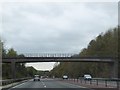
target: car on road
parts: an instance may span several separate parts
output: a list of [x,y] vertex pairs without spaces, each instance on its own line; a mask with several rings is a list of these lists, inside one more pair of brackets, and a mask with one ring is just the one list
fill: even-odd
[[49,77],[47,76],[41,76],[41,79],[47,79]]
[[89,74],[85,74],[84,76],[84,80],[91,80],[92,78],[93,77]]
[[38,75],[34,75],[34,81],[40,81],[40,76]]
[[63,75],[62,79],[63,78],[64,79],[68,79],[68,76],[67,75]]

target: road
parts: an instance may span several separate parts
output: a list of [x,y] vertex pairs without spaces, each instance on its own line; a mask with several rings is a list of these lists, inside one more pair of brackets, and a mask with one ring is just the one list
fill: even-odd
[[8,90],[14,90],[18,89],[18,90],[23,88],[24,89],[31,89],[29,90],[36,89],[40,88],[38,89],[43,88],[41,89],[46,88],[74,88],[71,90],[78,90],[76,89],[83,90],[91,90],[84,87],[77,85],[71,84],[63,81],[51,79],[41,79],[41,81],[33,81],[32,79],[26,82],[13,87]]

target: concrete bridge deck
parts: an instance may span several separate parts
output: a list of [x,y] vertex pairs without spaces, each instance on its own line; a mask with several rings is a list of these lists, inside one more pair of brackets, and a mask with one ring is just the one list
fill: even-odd
[[9,63],[15,61],[13,62],[20,63],[35,62],[100,62],[109,63],[113,63],[115,61],[114,58],[104,57],[6,57],[4,58],[3,58],[2,62],[5,63]]

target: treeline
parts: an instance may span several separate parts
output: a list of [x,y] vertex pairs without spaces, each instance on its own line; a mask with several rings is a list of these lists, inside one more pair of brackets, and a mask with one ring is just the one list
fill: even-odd
[[[91,40],[87,47],[87,48],[82,49],[82,51],[77,55],[75,56],[84,57],[116,57],[120,56],[120,53],[117,52],[120,51],[120,48],[118,48],[119,46],[118,42],[120,42],[120,39],[118,39],[118,35],[120,30],[119,29],[117,26],[116,28],[110,29],[105,33],[102,33],[95,38],[96,39]],[[62,62],[52,70],[51,69],[50,75],[51,73],[51,77],[53,75],[57,77],[62,77],[64,74],[67,75],[72,78],[76,78],[81,77],[85,74],[90,74],[94,77],[111,77],[111,74],[112,72],[109,64],[105,63],[95,63],[91,62],[93,63],[88,62],[90,63],[78,62]],[[119,70],[119,75],[117,76],[120,76],[120,69]],[[120,64],[119,67],[120,68]]]
[[[26,68],[25,63],[16,63],[15,67],[16,77],[17,78],[32,77],[34,76],[32,75],[35,75],[38,71],[32,67],[27,67]],[[5,48],[4,44],[0,39],[0,44],[1,42],[0,46],[1,45],[0,47],[2,47],[1,51],[2,49],[2,57],[24,57],[24,55],[22,54],[19,55],[17,52],[18,51],[16,51],[12,48],[11,48],[7,50]],[[11,79],[12,78],[11,63],[2,63],[2,78],[5,79]]]
[[[26,67],[26,63],[16,63],[15,68],[15,72],[16,76],[15,74],[16,78],[32,77],[34,77],[34,75],[37,75],[35,74],[42,76],[47,77],[45,76],[49,76],[49,71],[39,71],[35,69],[35,68],[31,66],[32,67]],[[0,49],[1,51],[0,52],[2,52],[2,57],[26,57],[22,54],[18,54],[17,51],[16,52],[13,48],[7,49],[5,49],[5,45],[4,44],[1,40],[0,38],[0,47],[3,49]],[[12,78],[12,74],[11,63],[2,63],[2,78],[5,79],[11,79]]]
[[33,76],[37,74],[37,75],[44,76],[44,77],[49,76],[49,71],[36,70],[36,68],[35,70],[32,66],[30,67],[26,67],[27,71],[26,73],[30,74],[29,75],[29,76]]

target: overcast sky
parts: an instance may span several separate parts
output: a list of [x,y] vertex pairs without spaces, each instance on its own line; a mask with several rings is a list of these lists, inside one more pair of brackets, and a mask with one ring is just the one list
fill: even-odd
[[[29,3],[17,3],[13,2],[11,3],[6,3],[2,4],[2,11],[0,11],[1,14],[2,12],[2,17],[0,28],[2,24],[2,29],[0,33],[2,33],[2,37],[5,41],[6,47],[9,48],[13,47],[18,53],[70,53],[79,53],[83,48],[87,47],[88,43],[102,32],[105,32],[110,28],[116,27],[118,24],[118,4],[117,2],[111,3],[110,2],[104,3],[106,2],[98,3],[91,2],[89,3],[68,3],[63,2],[59,3]],[[28,64],[26,65],[31,65],[40,70],[45,70],[52,69],[54,63],[46,63],[42,64],[39,63],[35,64]]]

